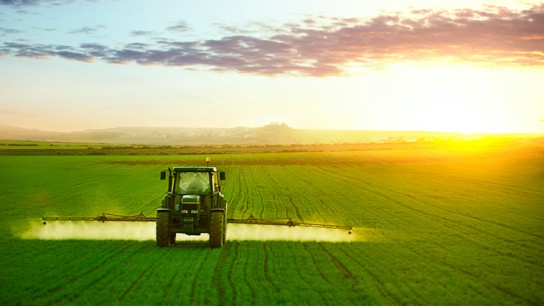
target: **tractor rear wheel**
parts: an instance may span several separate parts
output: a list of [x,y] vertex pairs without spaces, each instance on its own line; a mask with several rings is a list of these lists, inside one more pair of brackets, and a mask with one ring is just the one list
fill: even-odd
[[210,234],[209,232],[210,237],[209,242],[211,247],[214,248],[220,247],[224,244],[225,215],[223,211],[211,211],[210,230]]
[[169,210],[165,209],[157,210],[156,233],[156,242],[157,246],[162,247],[169,247],[171,242],[171,235],[169,230],[170,214]]

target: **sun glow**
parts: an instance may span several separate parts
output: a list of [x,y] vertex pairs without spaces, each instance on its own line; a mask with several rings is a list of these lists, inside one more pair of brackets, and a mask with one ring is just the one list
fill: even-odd
[[394,65],[386,74],[388,78],[384,81],[387,85],[382,88],[382,113],[388,122],[396,122],[396,128],[403,130],[420,130],[454,132],[470,134],[475,133],[500,133],[509,132],[510,128],[507,120],[506,98],[498,95],[496,89],[488,83],[494,72],[483,69],[460,65],[423,66],[414,64]]

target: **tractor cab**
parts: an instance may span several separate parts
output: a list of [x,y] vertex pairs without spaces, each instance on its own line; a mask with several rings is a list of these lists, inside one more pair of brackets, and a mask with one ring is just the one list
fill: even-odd
[[207,194],[213,191],[214,183],[213,181],[214,177],[213,172],[177,172],[175,180],[176,184],[176,193],[181,194]]

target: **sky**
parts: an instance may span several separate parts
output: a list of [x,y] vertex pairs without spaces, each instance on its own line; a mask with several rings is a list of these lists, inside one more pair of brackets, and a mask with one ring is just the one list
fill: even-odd
[[423,130],[468,133],[539,133],[543,130],[544,110],[544,4],[540,1],[421,0],[417,1],[312,0],[232,1],[44,0],[0,0],[0,125],[55,131],[74,131],[125,126],[180,127],[257,127],[272,123],[284,123],[298,129],[373,130]]

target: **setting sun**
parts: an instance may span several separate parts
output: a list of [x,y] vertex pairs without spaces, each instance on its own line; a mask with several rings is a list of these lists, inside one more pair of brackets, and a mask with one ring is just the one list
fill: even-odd
[[[531,75],[512,74],[518,78],[517,82],[530,81],[524,87],[511,88],[513,84],[508,83],[509,77],[506,73],[512,73],[512,71],[456,64],[444,65],[399,64],[393,66],[385,72],[382,78],[387,80],[388,85],[383,87],[378,94],[381,98],[377,101],[382,105],[380,111],[382,118],[392,124],[397,130],[422,130],[467,133],[507,133],[515,131],[518,118],[524,118],[523,109],[515,108],[516,102],[512,97],[515,91],[522,96],[535,85],[530,82]],[[537,111],[539,106],[535,103],[529,105],[529,109]]]

